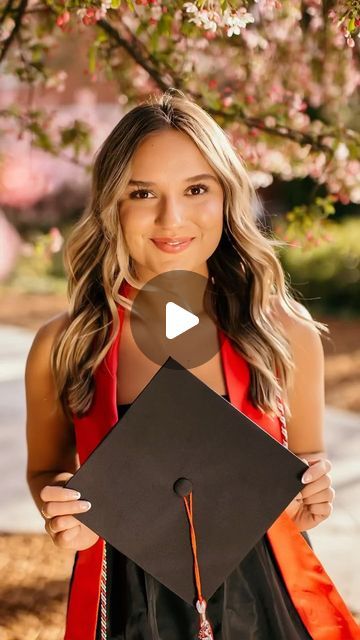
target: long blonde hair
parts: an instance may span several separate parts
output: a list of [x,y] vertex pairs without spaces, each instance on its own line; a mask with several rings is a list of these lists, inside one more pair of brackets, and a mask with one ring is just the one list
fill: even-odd
[[272,296],[276,296],[290,315],[308,322],[318,331],[327,330],[325,325],[302,315],[286,281],[275,247],[282,244],[259,228],[254,211],[256,207],[261,209],[261,202],[251,182],[243,162],[236,153],[226,133],[206,111],[179,90],[171,89],[137,106],[125,114],[108,136],[98,151],[93,165],[91,198],[81,218],[75,225],[65,245],[64,264],[68,279],[69,322],[54,344],[52,352],[52,366],[59,398],[67,415],[82,415],[90,408],[94,390],[94,372],[108,351],[119,328],[117,304],[130,308],[129,301],[118,293],[124,278],[135,288],[140,286],[119,224],[118,201],[131,177],[131,162],[135,150],[148,134],[173,129],[186,133],[197,146],[220,179],[224,191],[223,232],[218,246],[208,261],[209,275],[213,277],[212,315],[215,321],[232,341],[234,346],[248,362],[250,370],[250,398],[256,407],[268,413],[277,413],[277,395],[283,398],[286,417],[290,415],[287,393],[294,367],[287,339],[280,322],[270,316]]

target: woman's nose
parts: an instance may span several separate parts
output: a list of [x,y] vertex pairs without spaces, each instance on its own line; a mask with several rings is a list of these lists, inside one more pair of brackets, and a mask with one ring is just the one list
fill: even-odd
[[160,201],[159,208],[157,215],[157,221],[164,227],[179,226],[185,218],[185,213],[183,204],[179,203],[178,199],[171,197],[165,197]]

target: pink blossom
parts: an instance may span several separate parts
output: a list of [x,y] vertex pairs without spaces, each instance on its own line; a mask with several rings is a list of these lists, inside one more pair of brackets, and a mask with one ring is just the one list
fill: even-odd
[[17,258],[21,249],[21,239],[13,224],[12,226],[1,211],[0,212],[0,281],[8,277],[11,273],[16,264]]
[[49,232],[51,240],[50,249],[51,252],[54,253],[60,251],[64,241],[64,239],[60,231],[57,227],[52,227]]
[[32,161],[31,158],[23,156],[12,157],[7,156],[0,167],[0,203],[6,205],[16,207],[24,207],[29,206],[49,192],[51,185],[44,173],[38,170],[37,162]]
[[224,96],[221,101],[223,106],[226,107],[228,107],[232,105],[233,104],[233,100],[232,96]]
[[62,28],[67,24],[69,23],[70,19],[70,14],[67,10],[65,11],[57,17],[56,22],[57,26],[61,27]]

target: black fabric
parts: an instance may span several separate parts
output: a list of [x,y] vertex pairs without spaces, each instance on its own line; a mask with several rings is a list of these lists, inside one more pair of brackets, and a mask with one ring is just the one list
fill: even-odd
[[[207,613],[213,629],[215,640],[312,640],[297,612],[287,591],[266,533],[208,601]],[[106,542],[107,562],[107,640],[196,640],[199,626],[199,616],[194,608],[146,572],[135,563]],[[130,404],[118,405],[119,418],[125,413]],[[96,640],[101,640],[100,629],[100,610],[99,606]],[[312,546],[307,533],[303,532],[304,539]]]

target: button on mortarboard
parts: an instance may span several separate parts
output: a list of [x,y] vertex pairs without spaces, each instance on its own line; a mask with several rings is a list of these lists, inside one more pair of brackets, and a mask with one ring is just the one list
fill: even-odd
[[175,482],[174,486],[174,490],[177,495],[181,497],[184,497],[188,495],[193,489],[193,487],[191,481],[186,478],[180,478]]
[[193,500],[193,518],[196,534],[198,559],[204,598],[208,600],[302,488],[301,475],[309,467],[266,432],[177,362],[169,358],[117,423],[66,485],[80,491],[83,499],[92,502],[92,508],[86,513],[74,516],[191,605],[196,603],[196,593],[188,521],[183,502],[190,489]]

